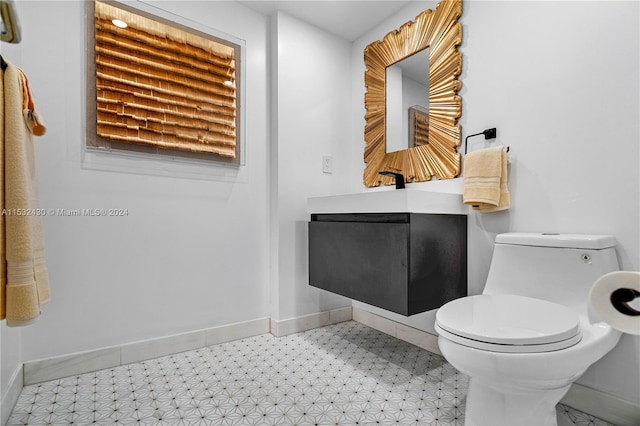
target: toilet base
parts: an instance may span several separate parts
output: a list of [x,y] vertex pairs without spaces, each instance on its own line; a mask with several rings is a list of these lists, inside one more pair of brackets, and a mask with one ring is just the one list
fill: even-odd
[[511,387],[505,387],[504,384],[495,386],[485,383],[471,376],[467,395],[465,415],[465,426],[557,426],[556,405],[569,390],[570,385],[557,389],[527,389]]

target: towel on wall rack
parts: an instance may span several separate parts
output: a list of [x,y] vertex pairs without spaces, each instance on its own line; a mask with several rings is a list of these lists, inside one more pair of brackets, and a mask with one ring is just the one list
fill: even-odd
[[7,326],[19,326],[31,324],[39,318],[41,305],[50,299],[48,275],[44,257],[44,248],[41,225],[41,216],[37,214],[39,208],[36,163],[36,147],[32,136],[45,134],[46,129],[33,101],[28,81],[23,71],[9,63],[0,80],[0,186],[4,190],[0,197],[0,287],[0,319],[7,319]]
[[482,212],[494,212],[508,209],[510,205],[510,196],[507,183],[509,158],[505,146],[498,146],[475,151],[466,155],[463,170],[463,202]]

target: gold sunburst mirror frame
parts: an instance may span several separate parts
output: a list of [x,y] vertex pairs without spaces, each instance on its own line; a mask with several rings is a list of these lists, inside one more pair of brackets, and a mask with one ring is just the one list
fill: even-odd
[[[462,12],[462,0],[442,0],[437,6],[435,11],[429,9],[419,14],[413,22],[407,22],[398,29],[389,33],[382,40],[371,43],[364,49],[365,75],[365,145],[364,160],[366,164],[363,180],[366,186],[390,185],[394,182],[393,178],[378,175],[380,171],[391,171],[404,174],[406,182],[418,182],[431,180],[434,175],[438,179],[450,179],[459,175],[461,168],[461,156],[457,151],[460,141],[460,126],[456,123],[462,112],[462,98],[457,94],[462,84],[457,78],[462,70],[462,55],[457,49],[462,40],[462,27],[458,20]],[[428,48],[429,62],[429,119],[427,144],[393,152],[386,152],[386,68],[401,60]]]

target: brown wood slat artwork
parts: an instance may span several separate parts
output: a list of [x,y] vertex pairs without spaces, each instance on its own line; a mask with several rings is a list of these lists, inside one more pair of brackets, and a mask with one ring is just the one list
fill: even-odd
[[[104,139],[200,153],[211,153],[234,159],[236,153],[236,89],[234,48],[103,3],[95,2],[95,52],[97,108],[97,135]],[[123,29],[113,25],[112,19],[120,19],[128,23],[128,27]]]

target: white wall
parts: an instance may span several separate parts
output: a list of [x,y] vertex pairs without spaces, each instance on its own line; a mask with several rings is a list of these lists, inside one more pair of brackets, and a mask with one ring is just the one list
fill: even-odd
[[[277,154],[272,163],[272,177],[277,180],[277,195],[271,208],[274,213],[272,220],[277,220],[277,230],[278,272],[275,276],[276,284],[272,283],[272,299],[277,297],[277,307],[272,308],[272,318],[281,320],[350,305],[351,300],[308,286],[308,255],[307,224],[309,217],[306,208],[306,198],[340,192],[346,184],[346,171],[350,167],[345,152],[349,146],[351,84],[349,75],[351,52],[349,43],[279,11],[272,21],[275,34],[273,59],[276,63],[273,76],[272,94],[276,108],[276,134],[273,141]],[[322,167],[322,156],[331,156],[333,160],[333,174],[323,174]]]
[[103,347],[268,316],[268,203],[267,64],[267,18],[236,3],[208,2],[157,2],[157,6],[200,25],[216,29],[246,41],[246,127],[247,149],[246,165],[224,179],[208,178],[202,179],[101,171],[83,168],[81,155],[84,138],[84,5],[78,1],[21,2],[20,13],[23,31],[21,66],[29,76],[36,101],[48,126],[48,133],[38,140],[41,205],[45,208],[127,208],[127,217],[45,217],[44,222],[45,245],[51,283],[52,297],[38,323],[22,330],[23,361]]
[[[509,211],[490,214],[471,213],[469,217],[469,293],[481,293],[487,275],[495,234],[508,231],[591,233],[613,234],[618,242],[618,253],[622,270],[640,270],[640,218],[639,131],[639,4],[634,2],[505,2],[468,1],[463,4],[462,82],[463,114],[460,121],[464,136],[492,127],[499,129],[496,143],[511,146],[510,186],[512,205]],[[588,371],[579,383],[640,404],[640,338],[624,336],[618,347]],[[362,49],[420,11],[411,5],[404,11],[404,18],[393,17],[353,44],[353,87],[363,87]],[[363,123],[362,90],[354,90],[354,146],[360,146]],[[406,319],[371,308],[376,312],[433,333],[433,313],[427,313]],[[351,155],[353,182],[361,182],[362,150],[353,148]],[[414,188],[428,189],[432,182],[409,185]],[[470,150],[483,147],[475,141]]]
[[20,368],[23,362],[21,329],[17,328],[10,328],[5,325],[4,320],[0,326],[0,423],[9,413],[4,411],[2,402],[7,396],[9,389],[9,384],[16,380],[16,376],[20,373]]

